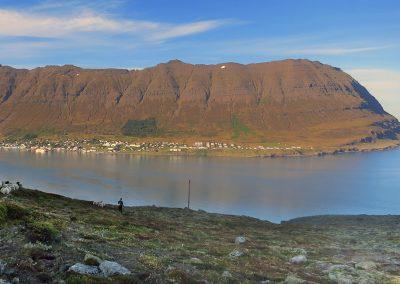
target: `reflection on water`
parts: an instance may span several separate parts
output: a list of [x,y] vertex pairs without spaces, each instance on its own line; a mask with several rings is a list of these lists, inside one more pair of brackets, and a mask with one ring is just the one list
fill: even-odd
[[153,205],[176,207],[184,207],[186,202],[188,178],[192,181],[191,206],[196,209],[202,209],[207,211],[252,216],[277,222],[299,216],[322,214],[399,214],[400,150],[393,151],[320,157],[269,159],[186,157],[176,156],[164,157],[102,154],[56,153],[39,154],[9,150],[2,150],[0,154],[0,179],[19,180],[26,186],[77,198],[91,200],[102,200],[108,203],[115,203],[121,195],[127,205]]

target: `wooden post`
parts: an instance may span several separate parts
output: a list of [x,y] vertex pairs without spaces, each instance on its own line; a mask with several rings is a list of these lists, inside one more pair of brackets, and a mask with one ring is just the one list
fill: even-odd
[[190,209],[190,201],[191,187],[191,181],[189,178],[188,187],[188,197],[187,204],[187,208]]

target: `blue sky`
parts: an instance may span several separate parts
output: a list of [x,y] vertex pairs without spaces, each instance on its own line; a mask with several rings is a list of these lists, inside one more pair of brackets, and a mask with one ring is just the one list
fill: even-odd
[[369,89],[382,103],[387,110],[400,118],[400,1],[375,1],[273,0],[249,0],[245,1],[223,0],[214,1],[140,0],[94,0],[90,1],[76,0],[65,1],[45,0],[0,0],[0,64],[18,67],[34,68],[38,66],[72,64],[85,67],[143,68],[176,58],[191,63],[214,63],[234,61],[242,63],[259,62],[291,58],[308,58],[339,67],[352,75]]

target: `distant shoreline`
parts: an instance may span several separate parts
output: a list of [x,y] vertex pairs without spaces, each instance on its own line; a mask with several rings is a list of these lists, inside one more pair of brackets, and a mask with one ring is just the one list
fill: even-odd
[[[51,152],[70,152],[85,153],[108,154],[121,154],[138,155],[161,156],[187,156],[210,157],[229,157],[252,158],[287,158],[310,157],[354,153],[373,152],[390,150],[398,148],[400,144],[399,140],[379,140],[375,142],[361,143],[351,145],[323,147],[316,147],[272,146],[251,146],[244,144],[234,144],[219,142],[211,142],[219,145],[218,147],[200,146],[190,146],[186,143],[172,142],[118,142],[102,141],[101,143],[91,144],[88,139],[60,141],[55,140],[31,141],[0,142],[0,149],[6,150],[10,149],[22,151],[28,151],[39,154]],[[112,147],[104,146],[105,145],[113,145]]]

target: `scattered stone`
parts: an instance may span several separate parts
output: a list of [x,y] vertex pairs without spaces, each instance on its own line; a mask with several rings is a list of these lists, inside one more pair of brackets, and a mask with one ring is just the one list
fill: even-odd
[[357,263],[355,266],[356,269],[369,270],[373,270],[377,268],[377,264],[376,266],[375,262],[371,261],[365,261],[363,262]]
[[236,250],[234,250],[228,255],[233,258],[239,257],[243,255],[243,252]]
[[316,261],[315,264],[316,269],[320,270],[321,271],[328,271],[328,270],[332,265],[331,263],[320,261]]
[[5,275],[9,277],[13,277],[17,275],[17,273],[15,269],[13,268],[6,268],[3,273],[3,275]]
[[228,271],[224,271],[222,274],[222,277],[227,278],[232,278],[232,274]]
[[100,271],[98,267],[96,266],[92,266],[81,263],[77,263],[73,265],[67,270],[80,274],[89,275],[99,275]]
[[290,260],[291,263],[294,264],[301,264],[307,261],[307,257],[304,255],[299,255],[292,257]]
[[335,272],[330,272],[328,275],[329,279],[333,282],[339,284],[352,284],[353,282],[353,278],[350,274]]
[[99,266],[102,261],[100,258],[94,255],[87,253],[84,258],[84,262],[86,265],[95,266]]
[[109,261],[104,261],[100,263],[99,267],[104,276],[107,277],[117,275],[126,275],[131,273],[128,269],[115,262]]
[[326,272],[328,272],[328,276],[331,281],[335,283],[342,284],[352,284],[354,281],[352,274],[354,274],[356,270],[352,267],[348,265],[342,264],[338,264],[336,265],[331,265]]
[[239,236],[235,238],[235,244],[242,244],[246,242],[246,238],[243,236]]
[[341,272],[344,271],[350,273],[354,273],[354,268],[350,266],[343,264],[334,264],[336,265],[331,265],[327,270],[327,272],[333,272],[337,271]]
[[2,275],[6,269],[6,263],[0,260],[0,275]]
[[[371,278],[367,276],[363,276],[359,278],[357,282],[359,284],[373,284],[380,283]],[[397,283],[398,282],[394,282],[392,283]],[[389,282],[391,283],[393,282]]]
[[190,260],[190,263],[195,264],[201,264],[204,262],[198,258],[194,257],[193,256]]
[[297,276],[290,275],[288,276],[287,276],[284,282],[286,284],[298,284],[305,283],[306,281],[302,279],[295,277]]
[[329,274],[329,278],[333,281],[335,281],[335,283],[340,284],[352,284],[353,282],[353,277],[350,275],[340,276],[336,276],[332,278]]

